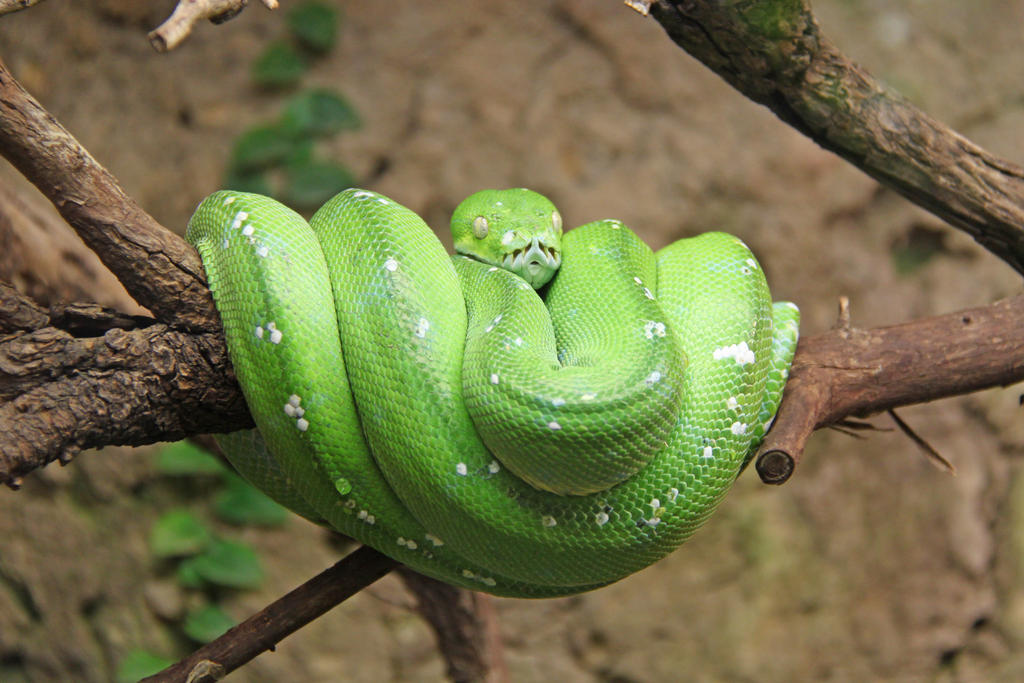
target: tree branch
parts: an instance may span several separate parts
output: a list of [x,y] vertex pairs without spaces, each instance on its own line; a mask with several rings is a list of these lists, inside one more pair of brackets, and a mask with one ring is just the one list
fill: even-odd
[[[213,23],[222,23],[236,17],[246,6],[249,0],[180,0],[170,17],[156,29],[149,33],[148,37],[153,47],[159,52],[166,52],[175,48],[190,35],[196,23],[207,18]],[[268,9],[278,9],[278,0],[261,0]]]
[[0,15],[1,15],[25,9],[41,2],[43,0],[0,0]]
[[143,679],[143,683],[176,683],[187,680],[191,683],[213,683],[267,650],[271,650],[283,639],[373,583],[396,567],[396,561],[363,545],[329,568],[231,629],[225,634],[159,673]]
[[33,98],[21,87],[0,60],[0,154],[7,159],[52,202],[62,216],[116,276],[138,303],[152,311],[157,318],[185,329],[204,331],[220,330],[219,322],[197,252],[180,237],[159,224],[127,195],[113,177]]
[[798,461],[812,431],[838,423],[848,417],[866,416],[899,407],[1024,381],[1024,294],[995,304],[888,327],[869,329],[838,328],[800,341],[776,420],[761,447],[756,469],[765,483],[784,483]]
[[1024,168],[993,155],[927,115],[846,58],[820,32],[807,1],[722,3],[714,0],[659,0],[650,7],[650,14],[662,25],[672,40],[746,96],[772,110],[781,120],[920,206],[965,232],[1020,273],[1024,273]]

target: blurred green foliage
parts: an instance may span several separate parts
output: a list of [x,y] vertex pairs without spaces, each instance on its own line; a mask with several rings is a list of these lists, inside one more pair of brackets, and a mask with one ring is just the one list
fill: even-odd
[[[293,95],[284,104],[282,113],[276,120],[255,125],[240,134],[235,142],[224,181],[225,188],[271,196],[302,212],[315,210],[334,194],[355,184],[355,178],[345,165],[318,157],[315,143],[344,131],[360,127],[362,122],[355,108],[339,93],[323,88],[308,88]],[[298,87],[308,67],[315,59],[325,56],[336,43],[339,15],[335,8],[320,2],[306,2],[294,6],[287,16],[289,39],[272,42],[252,66],[253,79],[258,86],[278,90]]]

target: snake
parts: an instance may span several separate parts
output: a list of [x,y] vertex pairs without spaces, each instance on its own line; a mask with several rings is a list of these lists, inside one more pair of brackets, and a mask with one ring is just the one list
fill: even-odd
[[451,215],[452,256],[422,217],[387,196],[351,187],[328,200],[309,220],[269,196],[221,190],[202,200],[189,222],[185,238],[198,249],[224,330],[230,360],[257,428],[216,435],[223,453],[241,475],[284,507],[380,551],[416,571],[459,587],[510,597],[539,598],[576,594],[611,584],[669,555],[708,519],[756,452],[779,406],[798,338],[799,312],[793,303],[772,301],[763,270],[748,247],[736,236],[715,231],[677,240],[655,252],[621,221],[603,218],[563,232],[562,216],[550,199],[529,189],[482,190],[465,199]]

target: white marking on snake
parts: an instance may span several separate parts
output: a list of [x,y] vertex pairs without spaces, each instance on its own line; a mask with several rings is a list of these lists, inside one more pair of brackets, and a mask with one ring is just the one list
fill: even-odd
[[255,329],[255,336],[259,339],[263,339],[264,334],[264,330],[263,326],[257,326]]
[[468,472],[467,464],[459,462],[461,463],[457,463],[455,469],[457,474],[461,476],[466,476]]
[[702,453],[702,456],[707,459],[713,457],[713,450],[711,446],[705,446]]
[[232,223],[232,229],[238,229],[247,218],[248,218],[249,214],[245,211],[241,211],[236,214]]
[[430,326],[429,321],[425,318],[421,317],[417,323],[417,325],[414,331],[415,336],[420,338],[424,338]]
[[731,410],[736,410],[738,406],[738,402],[735,396],[730,396],[727,400],[727,408]]
[[561,398],[555,398],[551,400],[551,403],[553,407],[560,407],[564,405],[566,403],[565,399]]
[[269,249],[266,245],[262,245],[256,250],[257,255],[264,258],[268,256]]
[[293,393],[289,398],[289,403],[295,407],[299,406],[301,402],[301,397]]
[[556,519],[553,516],[547,515],[542,517],[541,522],[543,526],[548,527],[553,527],[557,525]]
[[245,225],[242,229],[242,234],[246,236],[252,236],[255,230],[254,226],[250,223]]
[[237,197],[231,196],[229,196],[224,199],[223,204],[225,206],[229,205],[235,201]]
[[490,474],[496,474],[500,469],[500,465],[497,460],[492,460],[488,465],[488,470]]
[[433,546],[438,547],[444,545],[443,541],[438,537],[432,534],[428,533],[425,536],[426,540],[430,542]]
[[294,407],[293,410],[295,417],[300,418],[304,416],[305,412],[305,410],[301,407]]
[[602,511],[595,514],[595,521],[598,526],[602,526],[609,521],[609,516],[606,512]]
[[679,494],[679,490],[673,486],[669,491],[668,498],[669,502],[675,502]]
[[655,336],[660,337],[664,337],[666,334],[666,327],[663,322],[651,321],[647,321],[644,326],[644,334],[647,339],[653,339]]
[[398,264],[397,260],[392,257],[387,257],[389,258],[385,261],[384,268],[391,272],[395,272],[398,268]]
[[654,296],[649,288],[645,287],[644,286],[643,291],[643,292],[646,298],[654,300]]
[[524,340],[520,337],[518,337],[513,340],[514,345],[515,344],[518,348],[518,346],[522,346]]
[[490,376],[490,383],[493,385],[497,385],[499,382],[499,375],[496,373],[492,373]]
[[661,507],[661,503],[659,499],[655,498],[650,501],[649,506],[656,511]]
[[652,371],[645,380],[648,385],[652,385],[656,383],[661,380],[662,374],[658,371]]
[[756,361],[755,354],[748,346],[745,340],[740,343],[717,348],[713,352],[713,359],[718,360],[729,358],[733,358],[737,364],[742,365]]
[[595,399],[597,394],[593,393],[585,393],[580,396],[580,400],[586,401],[590,401]]
[[308,430],[309,424],[307,420],[303,418],[299,418],[296,422],[296,427],[300,430],[298,431],[304,432]]
[[553,420],[547,423],[548,428],[553,431],[557,431],[561,429],[561,425],[556,421]]
[[295,417],[296,407],[290,403],[285,403],[283,407],[284,413],[290,417]]
[[270,341],[274,344],[278,344],[282,341],[283,333],[282,331],[275,328],[270,330]]
[[730,428],[731,432],[735,435],[742,435],[746,434],[747,427],[747,423],[742,423],[737,421],[732,424]]

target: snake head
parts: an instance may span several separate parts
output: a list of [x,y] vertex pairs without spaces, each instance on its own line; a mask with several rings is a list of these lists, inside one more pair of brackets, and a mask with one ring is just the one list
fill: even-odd
[[458,206],[452,216],[451,227],[455,252],[510,271],[520,276],[535,288],[540,288],[551,279],[561,263],[562,218],[552,202],[542,195],[524,188],[502,190],[484,190],[471,195]]

